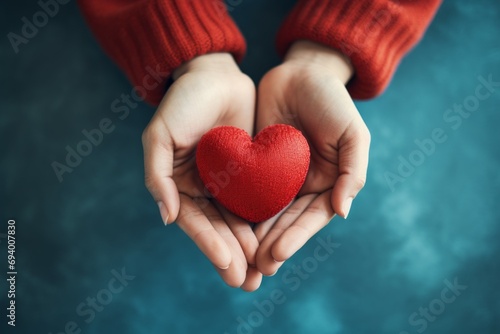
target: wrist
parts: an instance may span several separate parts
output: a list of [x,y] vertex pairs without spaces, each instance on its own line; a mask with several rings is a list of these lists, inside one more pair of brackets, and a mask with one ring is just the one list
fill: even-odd
[[229,53],[222,53],[210,53],[203,55],[198,56],[186,62],[180,66],[172,72],[172,76],[173,80],[177,80],[181,76],[189,72],[203,71],[226,72],[232,72],[236,71],[240,72],[239,68],[233,56]]
[[341,52],[337,50],[320,44],[315,42],[304,40],[300,40],[293,43],[286,54],[284,62],[304,66],[318,65],[323,67],[332,73],[345,84],[350,80],[354,73],[354,69],[349,58]]

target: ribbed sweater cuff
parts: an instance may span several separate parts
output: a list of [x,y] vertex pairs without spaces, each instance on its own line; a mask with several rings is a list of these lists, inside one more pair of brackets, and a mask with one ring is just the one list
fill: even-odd
[[404,1],[374,0],[370,1],[335,0],[300,0],[289,15],[278,33],[277,46],[280,54],[284,55],[292,43],[301,39],[313,41],[337,49],[350,58],[356,73],[347,86],[353,98],[360,99],[367,99],[377,96],[386,88],[394,72],[402,57],[418,42],[436,11],[440,2],[439,0]]
[[[183,63],[201,55],[213,52],[227,52],[232,54],[239,62],[245,53],[245,41],[238,28],[228,14],[222,1],[188,0],[175,0],[121,1],[81,0],[80,5],[88,22],[104,49],[125,73],[134,86],[145,88],[146,93],[145,100],[155,106],[160,102],[165,92],[167,80],[173,71]],[[151,77],[161,82],[153,89]]]

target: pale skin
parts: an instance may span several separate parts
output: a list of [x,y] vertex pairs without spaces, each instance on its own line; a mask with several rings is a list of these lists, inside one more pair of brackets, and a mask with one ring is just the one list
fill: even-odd
[[[146,186],[159,206],[164,224],[176,223],[189,236],[212,263],[222,278],[229,286],[240,287],[246,291],[255,291],[260,285],[263,275],[274,275],[284,261],[288,259],[333,218],[334,213],[346,218],[353,200],[364,185],[366,178],[370,137],[368,130],[345,87],[354,72],[349,60],[337,51],[309,41],[298,41],[291,46],[283,63],[270,71],[261,79],[257,92],[252,81],[240,71],[231,54],[215,53],[197,57],[178,68],[173,75],[175,81],[165,96],[143,134]],[[269,125],[279,123],[290,124],[303,132],[311,147],[311,164],[306,180],[296,199],[278,215],[265,222],[253,225],[228,212],[212,199],[206,198],[202,183],[198,175],[194,158],[197,144],[202,135],[212,128],[223,125],[240,127],[252,135]]]

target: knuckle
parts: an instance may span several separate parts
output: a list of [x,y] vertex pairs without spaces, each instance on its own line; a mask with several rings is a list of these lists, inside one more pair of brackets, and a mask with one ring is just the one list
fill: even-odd
[[358,176],[353,178],[353,183],[356,189],[360,190],[365,186],[366,182],[366,176]]
[[236,276],[238,277],[226,278],[225,283],[230,287],[234,288],[238,288],[242,286],[245,280],[245,278],[241,276]]
[[301,214],[303,210],[300,207],[292,205],[284,211],[281,217],[286,217],[292,220],[292,221],[296,219],[295,218]]
[[250,90],[248,89],[255,90],[255,85],[254,81],[248,76],[249,75],[243,74],[241,78],[243,79],[241,81],[242,83],[241,87],[243,88],[243,86],[245,90]]
[[[304,212],[312,215],[318,218],[318,221],[322,222],[318,225],[322,228],[327,225],[330,220],[333,216],[333,211],[327,210],[324,208],[319,207],[315,205],[314,205],[307,207]],[[315,230],[312,230],[305,226],[303,226],[297,225],[297,228],[301,228],[306,234],[304,234],[309,236],[309,238],[311,237],[316,233]]]
[[242,79],[245,83],[245,84],[254,86],[254,83],[250,76],[244,73],[242,75]]
[[142,133],[142,137],[141,137],[143,145],[146,145],[159,141],[160,135],[160,131],[159,126],[155,125],[152,121],[150,124],[148,124]]
[[369,128],[366,128],[365,135],[365,137],[364,137],[367,143],[370,144],[371,142],[371,134],[369,130],[367,129]]
[[155,188],[156,183],[155,179],[152,175],[148,174],[146,174],[144,179],[145,187],[151,192],[153,192]]
[[151,132],[149,124],[144,130],[143,130],[141,138],[142,140],[142,144],[144,145],[148,143],[151,136]]
[[363,136],[368,143],[372,142],[371,141],[371,135],[370,131],[366,125],[364,127]]
[[363,123],[362,126],[358,127],[357,136],[362,142],[367,144],[369,145],[371,141],[371,134],[367,126]]

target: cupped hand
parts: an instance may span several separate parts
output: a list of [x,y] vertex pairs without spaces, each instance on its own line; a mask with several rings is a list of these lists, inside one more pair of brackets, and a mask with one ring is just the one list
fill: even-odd
[[213,264],[225,282],[229,285],[251,291],[257,289],[260,284],[262,276],[255,268],[255,256],[259,243],[249,224],[221,207],[212,199],[199,177],[195,160],[196,147],[202,135],[214,127],[224,125],[229,125],[241,128],[252,134],[255,110],[255,88],[253,82],[241,72],[230,54],[224,53],[215,53],[197,57],[178,68],[173,75],[175,81],[166,94],[143,134],[143,139],[146,186],[159,206],[161,215],[165,225],[175,222],[190,237]]
[[304,184],[295,200],[278,215],[265,222],[258,224],[254,230],[260,243],[256,258],[257,268],[265,275],[272,275],[277,271],[284,261],[288,259],[333,218],[334,214],[347,218],[353,200],[364,185],[366,178],[370,140],[370,134],[365,124],[345,87],[354,72],[349,60],[337,51],[315,43],[306,41],[297,41],[291,47],[283,63],[267,73],[259,83],[256,127],[257,132],[269,125],[279,123],[289,124],[302,131],[310,145],[311,157],[310,167]]

